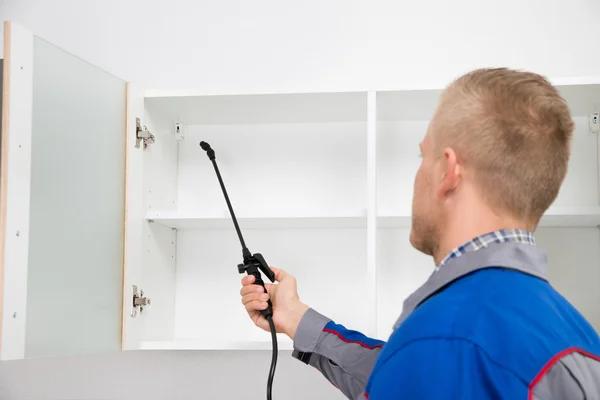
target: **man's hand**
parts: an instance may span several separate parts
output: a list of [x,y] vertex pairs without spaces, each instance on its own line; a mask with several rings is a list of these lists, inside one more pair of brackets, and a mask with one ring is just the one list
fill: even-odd
[[284,333],[293,339],[297,328],[303,315],[309,307],[303,304],[299,299],[297,291],[296,278],[282,270],[271,267],[275,275],[276,280],[279,284],[272,284],[264,283],[268,293],[264,293],[263,287],[254,284],[254,276],[245,276],[242,280],[242,287],[240,293],[242,297],[242,302],[255,325],[266,331],[270,331],[269,325],[265,318],[261,315],[260,310],[267,309],[267,301],[270,297],[273,305],[273,320],[277,332]]

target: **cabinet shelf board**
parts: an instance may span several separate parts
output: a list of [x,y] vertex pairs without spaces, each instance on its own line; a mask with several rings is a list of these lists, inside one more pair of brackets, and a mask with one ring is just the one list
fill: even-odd
[[[366,214],[354,213],[356,214],[323,216],[272,216],[252,217],[236,216],[241,229],[299,229],[322,228],[328,229],[339,228],[362,228],[366,227]],[[146,214],[146,219],[176,229],[234,229],[233,222],[229,216],[202,216],[189,212],[157,212],[153,211]]]
[[[539,225],[541,227],[591,227],[600,226],[600,207],[580,207],[554,206],[549,209],[542,218]],[[398,213],[390,212],[386,212],[378,215],[378,227],[383,228],[409,228],[411,225],[411,219],[410,212]]]
[[[186,340],[164,341],[143,341],[140,345],[140,350],[272,350],[272,343],[270,339],[251,341],[219,340],[215,338],[204,340]],[[282,336],[278,335],[278,350],[293,350],[293,341],[286,336]]]
[[[242,229],[300,229],[321,228],[325,229],[340,228],[366,228],[366,215],[358,212],[354,214],[319,216],[274,216],[238,217],[238,221]],[[189,212],[165,211],[153,211],[146,214],[146,219],[175,229],[233,229],[233,224],[229,216],[203,216]],[[581,227],[592,226],[600,226],[600,207],[578,207],[557,206],[549,208],[538,226],[543,227],[577,226]],[[409,228],[411,224],[411,216],[409,211],[403,212],[383,212],[379,214],[377,225],[381,228]]]
[[588,206],[587,207],[583,206],[572,207],[566,206],[556,206],[549,209],[542,218],[539,226],[546,227],[562,227],[560,226],[587,227],[600,226],[600,207]]

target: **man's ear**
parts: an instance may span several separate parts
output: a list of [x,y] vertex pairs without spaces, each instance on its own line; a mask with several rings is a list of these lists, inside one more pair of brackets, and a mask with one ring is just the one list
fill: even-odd
[[442,179],[438,188],[437,195],[441,198],[447,197],[451,192],[455,190],[459,183],[461,178],[461,166],[455,151],[451,148],[446,148],[443,155],[440,160],[440,167],[442,171]]

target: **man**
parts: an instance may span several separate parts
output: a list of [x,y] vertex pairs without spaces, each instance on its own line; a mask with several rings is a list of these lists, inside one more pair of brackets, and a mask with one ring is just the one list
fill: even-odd
[[371,339],[337,324],[300,302],[297,292],[295,279],[282,270],[274,269],[278,284],[267,286],[268,295],[247,276],[242,281],[242,301],[256,325],[268,331],[268,325],[257,310],[265,308],[267,298],[273,299],[275,328],[294,340],[295,357],[315,367],[350,399],[530,399],[557,400],[600,399],[600,337],[578,311],[554,290],[547,281],[546,253],[535,246],[533,234],[542,215],[555,199],[566,174],[574,125],[567,105],[548,81],[536,74],[505,69],[481,69],[460,77],[445,90],[421,145],[422,162],[415,179],[410,242],[416,249],[433,257],[437,268],[428,281],[407,299],[393,333],[387,343]]

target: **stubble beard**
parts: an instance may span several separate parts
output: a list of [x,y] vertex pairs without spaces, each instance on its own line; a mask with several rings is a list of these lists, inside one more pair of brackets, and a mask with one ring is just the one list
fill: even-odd
[[412,220],[412,226],[410,236],[411,245],[417,250],[429,256],[433,256],[438,246],[438,230],[431,213],[424,212],[420,213],[413,213]]

